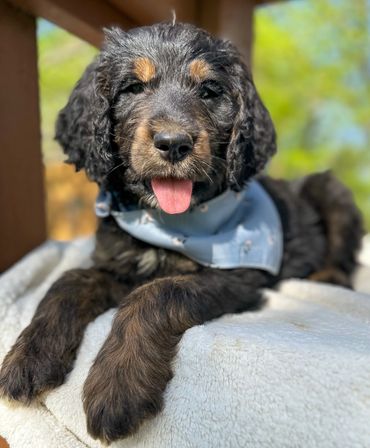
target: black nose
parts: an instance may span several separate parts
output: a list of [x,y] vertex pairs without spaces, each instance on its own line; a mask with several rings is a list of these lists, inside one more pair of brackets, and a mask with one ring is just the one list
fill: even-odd
[[193,146],[193,142],[191,138],[188,134],[184,133],[177,133],[161,132],[154,135],[154,145],[158,150],[162,158],[169,161],[173,163],[183,160],[192,150]]

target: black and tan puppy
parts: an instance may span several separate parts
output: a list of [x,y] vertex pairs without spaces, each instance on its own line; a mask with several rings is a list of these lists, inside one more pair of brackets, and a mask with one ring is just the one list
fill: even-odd
[[[3,362],[0,379],[0,388],[2,396],[28,404],[35,400],[44,392],[61,384],[71,369],[86,326],[107,308],[119,306],[112,329],[91,368],[85,384],[83,398],[88,430],[93,437],[109,442],[134,432],[143,420],[159,412],[163,403],[163,393],[172,375],[171,365],[181,336],[188,328],[227,313],[240,312],[256,306],[260,298],[260,289],[273,286],[282,279],[290,277],[311,278],[349,286],[362,233],[361,219],[350,194],[330,173],[322,173],[291,183],[260,177],[259,181],[272,198],[281,218],[284,248],[281,264],[276,275],[261,269],[238,267],[231,269],[217,269],[205,266],[178,252],[151,245],[136,238],[119,227],[110,214],[99,222],[93,268],[68,271],[51,288],[40,304],[30,325],[24,330]],[[168,214],[185,213],[225,192],[243,190],[252,178],[261,172],[276,148],[273,124],[255,89],[251,76],[232,45],[190,25],[178,24],[160,24],[124,32],[118,29],[107,31],[106,42],[100,54],[87,69],[58,118],[57,138],[68,157],[68,162],[82,170],[118,203],[129,209],[161,209]]]

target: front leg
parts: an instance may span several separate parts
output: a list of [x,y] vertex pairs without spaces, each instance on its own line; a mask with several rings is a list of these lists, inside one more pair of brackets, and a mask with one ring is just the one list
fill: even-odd
[[0,373],[0,396],[28,404],[43,392],[60,385],[71,368],[78,347],[82,339],[84,330],[89,322],[107,309],[117,304],[114,300],[115,295],[124,294],[124,287],[118,284],[110,275],[92,268],[87,270],[77,269],[66,272],[58,281],[54,283],[40,303],[30,324],[24,329],[9,353],[5,357]]
[[133,291],[118,310],[110,333],[94,362],[84,386],[84,407],[87,417],[87,427],[92,436],[108,443],[133,433],[145,418],[155,415],[161,410],[163,402],[163,393],[168,382],[172,377],[171,363],[176,353],[176,346],[184,332],[191,327],[227,313],[243,311],[255,305],[261,298],[258,288],[267,286],[273,282],[272,276],[260,271],[248,271],[244,270],[226,271],[207,270],[197,274],[159,279],[145,285]]

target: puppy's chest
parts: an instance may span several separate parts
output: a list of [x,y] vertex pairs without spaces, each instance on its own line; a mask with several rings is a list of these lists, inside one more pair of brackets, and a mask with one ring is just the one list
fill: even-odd
[[197,272],[203,268],[199,264],[183,255],[166,249],[156,247],[139,241],[121,231],[119,235],[106,234],[98,235],[95,250],[93,256],[94,264],[102,269],[110,271],[126,279],[136,283],[146,279],[170,275],[176,275]]

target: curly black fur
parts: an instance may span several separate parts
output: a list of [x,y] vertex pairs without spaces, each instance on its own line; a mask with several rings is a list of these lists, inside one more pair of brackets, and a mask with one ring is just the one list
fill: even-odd
[[[275,276],[256,269],[217,270],[202,266],[177,253],[151,246],[134,238],[120,229],[112,218],[103,219],[99,225],[92,269],[69,271],[54,284],[40,304],[30,325],[24,330],[4,361],[0,375],[0,394],[11,399],[29,403],[45,391],[61,384],[70,370],[87,324],[109,307],[119,306],[111,331],[91,369],[84,388],[84,405],[89,433],[94,437],[109,442],[134,432],[143,420],[159,412],[163,403],[163,392],[172,375],[171,363],[181,336],[188,328],[230,312],[239,312],[255,307],[261,299],[260,288],[274,286],[282,279],[291,277],[312,278],[349,286],[362,233],[361,217],[348,190],[328,172],[314,175],[292,183],[260,176],[261,182],[272,197],[280,213],[284,235],[284,254],[280,272]],[[104,48],[77,84],[66,106],[59,115],[56,137],[76,169],[85,169],[89,178],[117,194],[123,203],[149,207],[159,207],[149,182],[156,177],[188,178],[194,182],[192,205],[211,198],[228,188],[238,190],[262,170],[276,149],[274,129],[271,120],[256,91],[250,74],[232,45],[190,25],[160,24],[124,32],[118,29],[109,30]],[[185,159],[174,162],[164,161],[153,146],[153,136],[162,129],[182,132],[193,145],[192,151]]]

